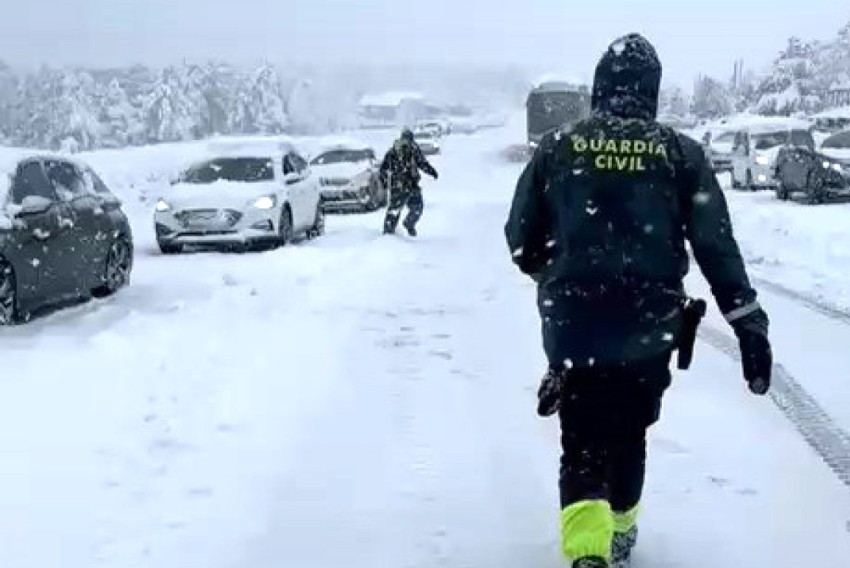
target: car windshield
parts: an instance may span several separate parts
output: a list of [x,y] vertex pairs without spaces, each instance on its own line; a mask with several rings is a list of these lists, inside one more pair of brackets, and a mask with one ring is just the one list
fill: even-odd
[[371,151],[367,150],[334,150],[322,154],[313,159],[311,165],[323,165],[341,163],[354,163],[367,161],[371,159],[373,155]]
[[823,142],[822,147],[826,148],[841,149],[850,149],[850,131],[844,131],[829,137]]
[[814,149],[815,144],[812,134],[805,130],[794,130],[790,131],[784,131],[759,134],[753,136],[756,150],[767,150],[781,146],[789,145]]
[[753,135],[754,146],[756,150],[766,150],[784,145],[788,142],[788,132],[774,132],[772,133]]
[[272,181],[274,177],[274,166],[271,158],[255,158],[237,157],[235,158],[220,158],[208,161],[193,167],[185,171],[180,178],[181,182],[191,184],[210,184],[218,181],[241,182],[255,182]]
[[727,132],[718,136],[714,141],[721,143],[733,143],[735,138],[735,132]]

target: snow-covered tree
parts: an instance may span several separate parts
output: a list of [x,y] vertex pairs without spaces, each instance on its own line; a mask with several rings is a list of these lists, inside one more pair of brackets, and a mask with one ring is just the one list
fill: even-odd
[[166,142],[192,140],[198,137],[199,129],[197,122],[197,109],[194,105],[192,99],[183,91],[179,70],[174,67],[168,67],[162,71],[155,85],[145,101],[142,113],[144,121],[147,140],[151,142]]
[[138,144],[145,141],[145,130],[142,122],[140,109],[132,104],[128,95],[118,78],[114,77],[105,88],[101,88],[100,97],[100,120],[105,131],[104,136],[104,146],[119,147]]
[[660,112],[664,114],[669,114],[684,117],[690,113],[690,99],[686,92],[681,87],[675,86],[670,88],[662,90],[660,100]]
[[277,71],[270,65],[264,64],[249,77],[241,82],[229,116],[228,124],[232,132],[247,134],[279,134],[284,132],[288,125],[281,84]]
[[692,111],[694,115],[700,118],[711,119],[729,115],[734,111],[734,100],[729,88],[721,82],[711,77],[703,76],[698,79],[695,85],[692,106]]
[[804,42],[798,38],[793,37],[788,40],[788,44],[775,61],[771,72],[756,89],[756,98],[755,109],[759,114],[774,115],[790,115],[796,112],[816,110],[821,102],[816,71],[818,67],[816,62],[818,54],[822,49],[821,45]]

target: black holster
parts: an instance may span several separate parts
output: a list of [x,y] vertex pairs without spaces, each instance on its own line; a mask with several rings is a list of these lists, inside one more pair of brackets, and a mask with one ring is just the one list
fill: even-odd
[[696,340],[698,328],[702,320],[706,313],[707,305],[705,301],[701,299],[694,299],[688,298],[683,305],[683,329],[678,344],[678,369],[685,370],[689,368],[692,361],[694,348]]

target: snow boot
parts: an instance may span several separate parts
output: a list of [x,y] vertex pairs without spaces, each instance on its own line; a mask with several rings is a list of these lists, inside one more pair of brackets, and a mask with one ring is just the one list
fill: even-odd
[[575,560],[572,565],[572,568],[609,568],[609,565],[605,559],[600,557],[585,557]]
[[625,532],[615,532],[613,537],[611,550],[612,554],[612,568],[625,568],[629,565],[632,551],[637,542],[638,530],[636,525]]
[[413,237],[417,236],[417,232],[414,225],[408,221],[404,221],[404,226],[410,236]]

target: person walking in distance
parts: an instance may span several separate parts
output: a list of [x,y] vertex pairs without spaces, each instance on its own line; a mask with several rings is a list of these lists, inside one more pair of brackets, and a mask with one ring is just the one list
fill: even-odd
[[513,262],[537,283],[543,342],[549,368],[538,390],[538,414],[560,416],[562,454],[559,479],[563,552],[574,568],[603,568],[627,565],[637,540],[637,520],[644,485],[647,429],[659,420],[663,394],[671,382],[670,364],[673,351],[679,349],[680,365],[686,337],[695,337],[683,280],[690,266],[685,244],[689,241],[700,269],[710,285],[715,301],[739,340],[744,378],[753,394],[765,395],[770,387],[773,356],[768,336],[769,317],[758,303],[736,241],[725,198],[700,143],[656,122],[662,67],[654,46],[637,33],[615,40],[604,53],[595,70],[590,118],[546,135],[518,181],[504,233]]
[[409,208],[403,224],[410,236],[417,236],[416,225],[423,213],[424,205],[421,188],[419,184],[421,178],[420,170],[438,180],[438,173],[425,157],[415,141],[412,130],[405,128],[398,139],[386,154],[380,167],[380,175],[383,182],[390,190],[390,201],[384,220],[383,234],[394,234],[403,208]]

